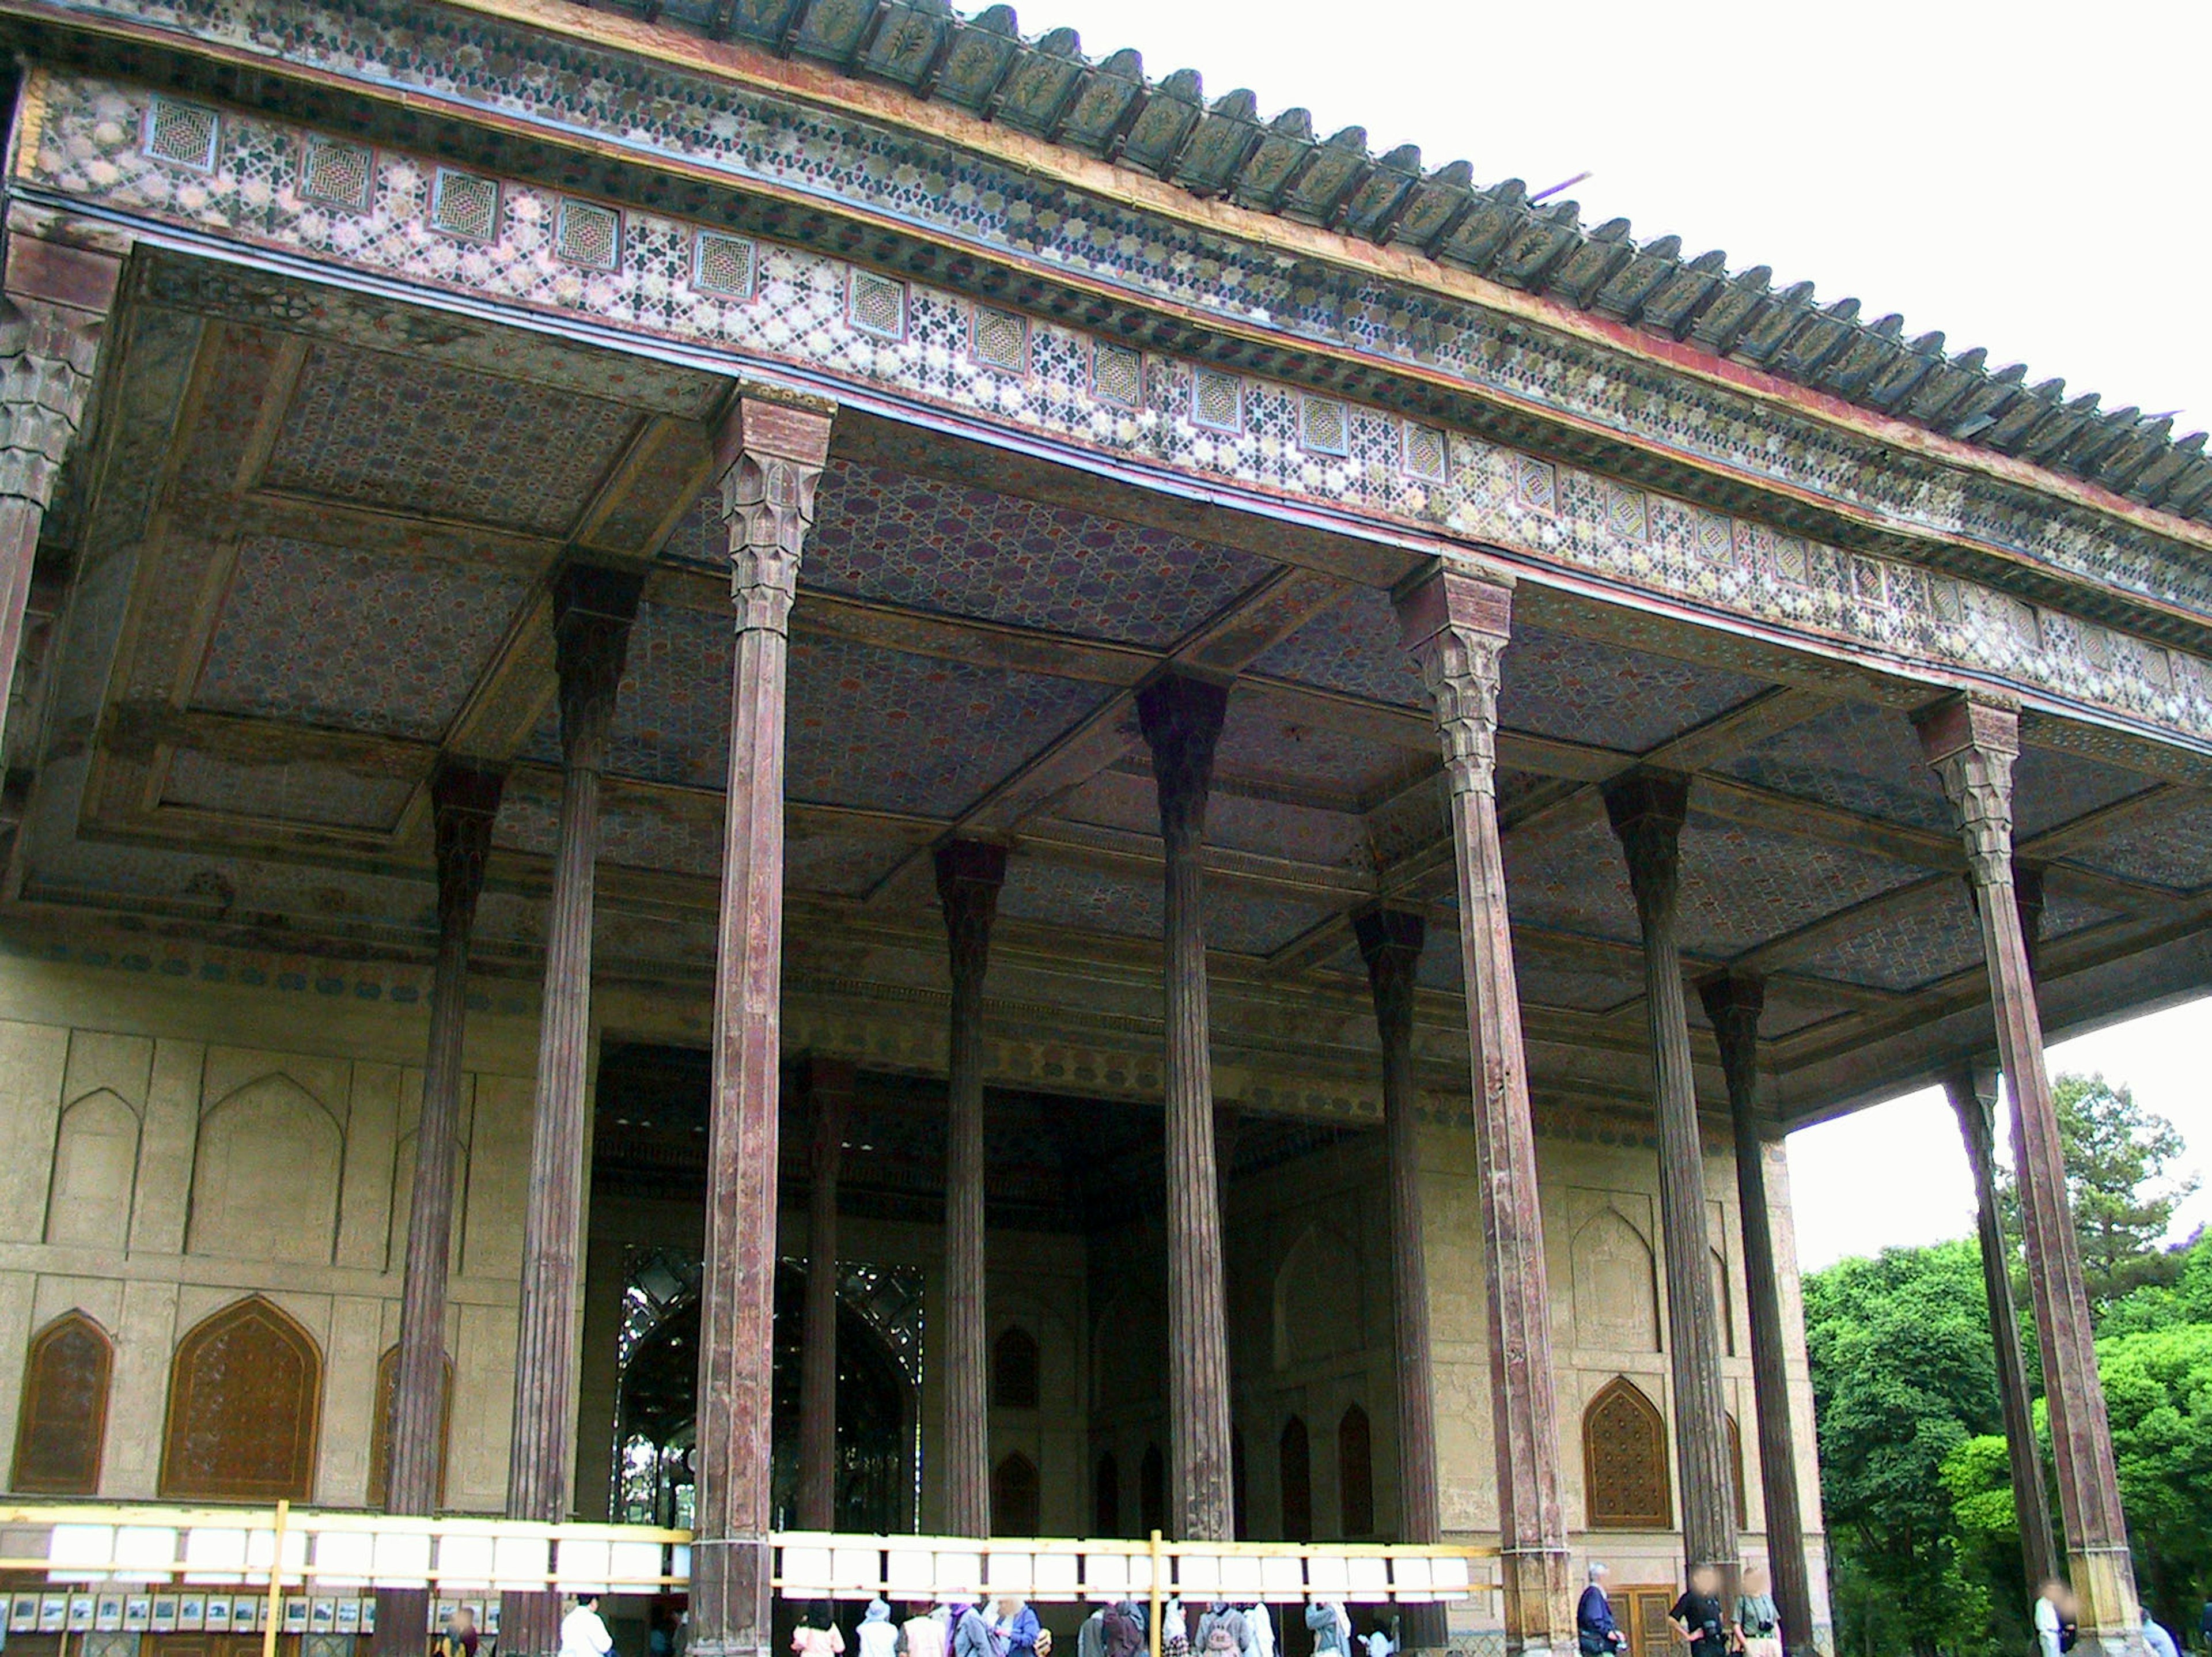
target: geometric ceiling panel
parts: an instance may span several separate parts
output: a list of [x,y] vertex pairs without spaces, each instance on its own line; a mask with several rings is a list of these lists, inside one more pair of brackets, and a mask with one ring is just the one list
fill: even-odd
[[[721,822],[629,794],[611,796],[603,792],[599,819],[598,862],[606,864],[698,876],[713,876],[720,874],[723,830]],[[501,845],[550,856],[557,848],[561,783],[538,773],[511,777],[503,792],[495,826],[495,842]]]
[[1970,969],[1984,960],[1981,935],[1972,902],[1962,881],[1939,878],[1923,891],[1864,918],[1863,925],[1847,937],[1830,940],[1812,953],[1790,958],[1791,971],[1883,990],[1906,991]]
[[1595,1013],[1607,1011],[1645,992],[1644,976],[1623,966],[1609,966],[1595,963],[1577,964],[1547,954],[1516,963],[1516,974],[1519,998],[1522,1004]]
[[861,897],[874,889],[914,849],[910,843],[890,838],[833,828],[787,826],[783,873],[786,889],[845,897]]
[[2180,799],[2133,811],[2102,831],[2065,845],[2062,860],[2124,878],[2192,892],[2212,884],[2212,795],[2193,791]]
[[444,559],[392,557],[284,538],[255,536],[243,541],[194,698],[201,707],[325,726],[423,739],[440,738],[455,716],[529,590],[530,582],[492,566],[468,566]]
[[[1039,924],[1142,939],[1158,940],[1164,932],[1164,889],[1161,879],[1138,872],[1123,873],[1029,856],[1011,858],[997,909],[1001,916]],[[1203,886],[1203,927],[1209,950],[1263,955],[1295,940],[1330,917],[1328,908],[1299,904],[1214,879]]]
[[1504,838],[1505,889],[1509,914],[1513,923],[1630,942],[1640,940],[1640,930],[1623,852],[1602,812],[1584,812],[1571,817],[1559,814],[1516,831]]
[[791,641],[785,795],[792,800],[941,817],[955,816],[1114,694],[1109,686],[1044,674],[984,667],[834,638],[805,637]]
[[1752,785],[1866,815],[1946,834],[1952,832],[1952,816],[1940,783],[1923,758],[1919,741],[1909,720],[1898,711],[1844,703],[1799,724],[1783,729],[1717,767]]
[[1507,729],[1626,752],[1643,752],[1738,705],[1768,688],[1763,680],[1522,624],[1516,626],[1499,664],[1498,724]]
[[832,461],[817,489],[817,520],[808,535],[802,571],[810,586],[943,612],[1161,648],[1174,643],[1273,571],[1267,560],[1159,529],[1129,526],[1062,508],[878,468]]
[[[1370,861],[1364,819],[1355,815],[1254,798],[1216,788],[1211,792],[1206,812],[1206,844],[1315,864],[1365,866]],[[1097,825],[1158,838],[1159,825],[1156,786],[1150,773],[1115,769],[1104,771],[1062,798],[1054,814],[1070,823]]]
[[1217,774],[1255,780],[1291,789],[1348,796],[1346,805],[1363,804],[1436,767],[1432,750],[1408,748],[1312,723],[1298,703],[1279,695],[1249,688],[1231,698],[1218,746]]
[[1388,594],[1376,588],[1357,587],[1263,654],[1251,664],[1256,673],[1399,705],[1425,707],[1426,699],[1417,673],[1400,642],[1400,626]]
[[2023,749],[2012,768],[2015,840],[2024,840],[2156,785],[2154,778],[2068,752],[2027,746]]
[[1766,986],[1765,1002],[1759,1023],[1759,1035],[1765,1039],[1778,1038],[1840,1015],[1850,1010],[1847,1007],[1819,999],[1793,985],[1780,985],[1771,983]]
[[1927,870],[1861,851],[1725,820],[1692,810],[1681,835],[1681,938],[1684,947],[1700,953],[1732,955],[1884,892],[1927,878]]
[[164,803],[280,822],[383,831],[394,825],[416,786],[410,779],[365,776],[336,766],[296,761],[245,765],[198,750],[185,749],[173,754],[162,795]]
[[395,355],[318,344],[311,348],[264,478],[269,488],[430,517],[553,535],[574,524],[641,417],[618,404]]
[[2048,896],[2039,920],[2038,936],[2040,943],[2048,943],[2087,928],[2120,918],[2120,912],[2097,905],[2067,893]]

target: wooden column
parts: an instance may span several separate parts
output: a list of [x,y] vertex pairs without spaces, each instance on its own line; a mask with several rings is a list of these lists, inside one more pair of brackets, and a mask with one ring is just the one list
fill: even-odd
[[[1395,1349],[1401,1540],[1431,1544],[1442,1540],[1431,1334],[1419,1171],[1418,1095],[1413,1075],[1413,1020],[1417,966],[1425,941],[1425,919],[1418,912],[1376,908],[1354,917],[1354,929],[1369,974],[1381,1050],[1391,1233],[1394,1329]],[[1446,1643],[1447,1624],[1442,1605],[1408,1605],[1401,1617],[1402,1646],[1413,1649],[1438,1649]]]
[[2039,1337],[2071,1584],[2080,1601],[2081,1637],[2133,1653],[2143,1650],[2135,1575],[2124,1526],[2077,1244],[2065,1187],[2065,1168],[2013,868],[2012,765],[2019,752],[2017,711],[2008,706],[1954,695],[1915,714],[1924,752],[1954,806],[1966,851],[1990,980],[2000,1063],[2009,1083],[2025,1253]]
[[838,1270],[838,1188],[848,1110],[854,1081],[850,1065],[815,1057],[808,1062],[805,1089],[812,1116],[813,1135],[810,1163],[808,1261],[802,1340],[797,1523],[799,1529],[825,1531],[836,1529]]
[[1697,1111],[1678,936],[1679,838],[1686,813],[1688,778],[1670,773],[1638,772],[1606,788],[1609,819],[1624,847],[1643,935],[1652,1082],[1660,1136],[1659,1173],[1680,1508],[1687,1564],[1712,1564],[1733,1584],[1738,1550],[1720,1362],[1721,1339],[1708,1263],[1711,1250],[1702,1141]]
[[2029,1595],[2059,1572],[2039,1443],[2032,1415],[2032,1401],[2020,1339],[1994,1161],[1994,1124],[1998,1077],[1992,1069],[1968,1066],[1946,1076],[1945,1089],[1959,1123],[1976,1189],[1978,1234],[2013,1493],[2019,1525],[2024,1577]]
[[91,393],[100,346],[121,265],[116,255],[41,240],[20,206],[8,227],[4,274],[5,305],[0,308],[0,740],[3,741],[40,533],[64,462],[76,438]]
[[[466,986],[471,929],[504,778],[500,772],[451,762],[441,765],[431,783],[440,935],[428,1008],[429,1022],[405,1248],[395,1383],[389,1429],[387,1513],[427,1516],[436,1512],[441,1495],[447,1375],[446,1321],[462,1088]],[[380,1592],[374,1648],[381,1657],[418,1657],[425,1639],[430,1595],[427,1588]]]
[[1461,945],[1474,1080],[1472,1107],[1483,1246],[1506,1643],[1513,1653],[1572,1652],[1577,1643],[1567,1579],[1568,1548],[1559,1493],[1559,1453],[1539,1188],[1495,795],[1496,710],[1500,656],[1510,637],[1511,589],[1506,580],[1453,570],[1431,570],[1397,594],[1401,637],[1430,698],[1442,746],[1457,868]]
[[1228,700],[1224,686],[1190,678],[1170,675],[1146,687],[1137,698],[1140,727],[1151,750],[1158,790],[1165,861],[1164,959],[1166,1166],[1171,1520],[1184,1540],[1233,1540],[1231,1433],[1224,1284],[1210,1057],[1208,991],[1203,918],[1203,824],[1214,754]]
[[1750,975],[1722,975],[1700,985],[1703,1002],[1715,1029],[1730,1100],[1739,1200],[1743,1234],[1761,1488],[1770,1570],[1786,1650],[1813,1651],[1813,1617],[1777,1266],[1765,1174],[1767,1144],[1756,1116],[1758,1021],[1763,1008],[1763,984]]
[[984,1538],[991,1533],[986,1265],[987,1262],[982,1014],[990,934],[1007,861],[1004,845],[955,840],[935,852],[936,878],[948,935],[951,981],[945,1316],[943,1320],[945,1531],[954,1537]]
[[770,1440],[776,1228],[783,856],[783,763],[789,614],[830,431],[828,414],[740,398],[716,436],[720,508],[728,536],[736,627],[724,866],[719,926],[696,1437],[691,1647],[706,1657],[765,1653],[771,1638]]
[[[600,784],[628,636],[642,583],[635,573],[572,564],[556,582],[554,621],[564,784],[548,917],[529,1184],[526,1197],[507,1511],[509,1518],[560,1523],[571,1516],[578,1395],[579,1306],[586,1144],[591,957]],[[501,1644],[524,1657],[554,1650],[561,1609],[556,1594],[511,1593],[501,1596]]]

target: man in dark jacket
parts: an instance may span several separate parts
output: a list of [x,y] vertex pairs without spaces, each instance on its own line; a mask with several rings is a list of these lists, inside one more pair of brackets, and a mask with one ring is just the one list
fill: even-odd
[[1588,1567],[1587,1583],[1577,1607],[1578,1647],[1583,1657],[1611,1657],[1627,1648],[1626,1637],[1617,1625],[1602,1585],[1609,1569],[1601,1563],[1593,1562]]

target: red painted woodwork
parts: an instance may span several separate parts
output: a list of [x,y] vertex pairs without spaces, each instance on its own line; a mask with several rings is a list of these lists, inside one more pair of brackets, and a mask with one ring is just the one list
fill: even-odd
[[187,1332],[173,1361],[159,1489],[162,1498],[306,1502],[312,1499],[321,1394],[321,1357],[314,1341],[291,1317],[263,1297],[254,1295],[215,1313]]
[[10,1488],[20,1492],[58,1495],[98,1494],[113,1355],[112,1343],[99,1325],[81,1311],[72,1311],[52,1321],[32,1337],[27,1355]]

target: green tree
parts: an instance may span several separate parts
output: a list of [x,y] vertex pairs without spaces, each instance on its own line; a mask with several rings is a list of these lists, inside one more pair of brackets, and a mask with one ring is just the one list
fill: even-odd
[[2201,1228],[2185,1244],[2172,1252],[2156,1280],[2136,1287],[2108,1306],[2097,1323],[2100,1338],[2145,1332],[2181,1324],[2212,1324],[2212,1239]]
[[2205,1500],[2212,1487],[2212,1323],[2186,1323],[2100,1341],[2099,1360],[2112,1431],[2118,1480],[2143,1595],[2171,1628],[2191,1629],[2203,1586],[2212,1580],[2212,1509]]
[[[2172,1122],[2136,1102],[2129,1087],[2109,1085],[2100,1075],[2060,1075],[2053,1082],[2054,1100],[2067,1169],[2067,1186],[2090,1306],[2096,1313],[2133,1289],[2168,1278],[2179,1262],[2160,1249],[2178,1207],[2196,1188],[2195,1178],[2169,1179],[2166,1167],[2186,1147]],[[2009,1234],[2020,1235],[2017,1188],[2008,1170],[2003,1177],[2002,1196]]]
[[1982,1575],[1963,1571],[1944,1465],[1963,1443],[2000,1428],[1984,1295],[1975,1244],[1962,1240],[1923,1248],[1886,1250],[1877,1259],[1848,1259],[1804,1279],[1808,1347],[1817,1407],[1824,1505],[1836,1574],[1840,1647],[1865,1653],[1981,1653],[1994,1649],[1992,1599]]

